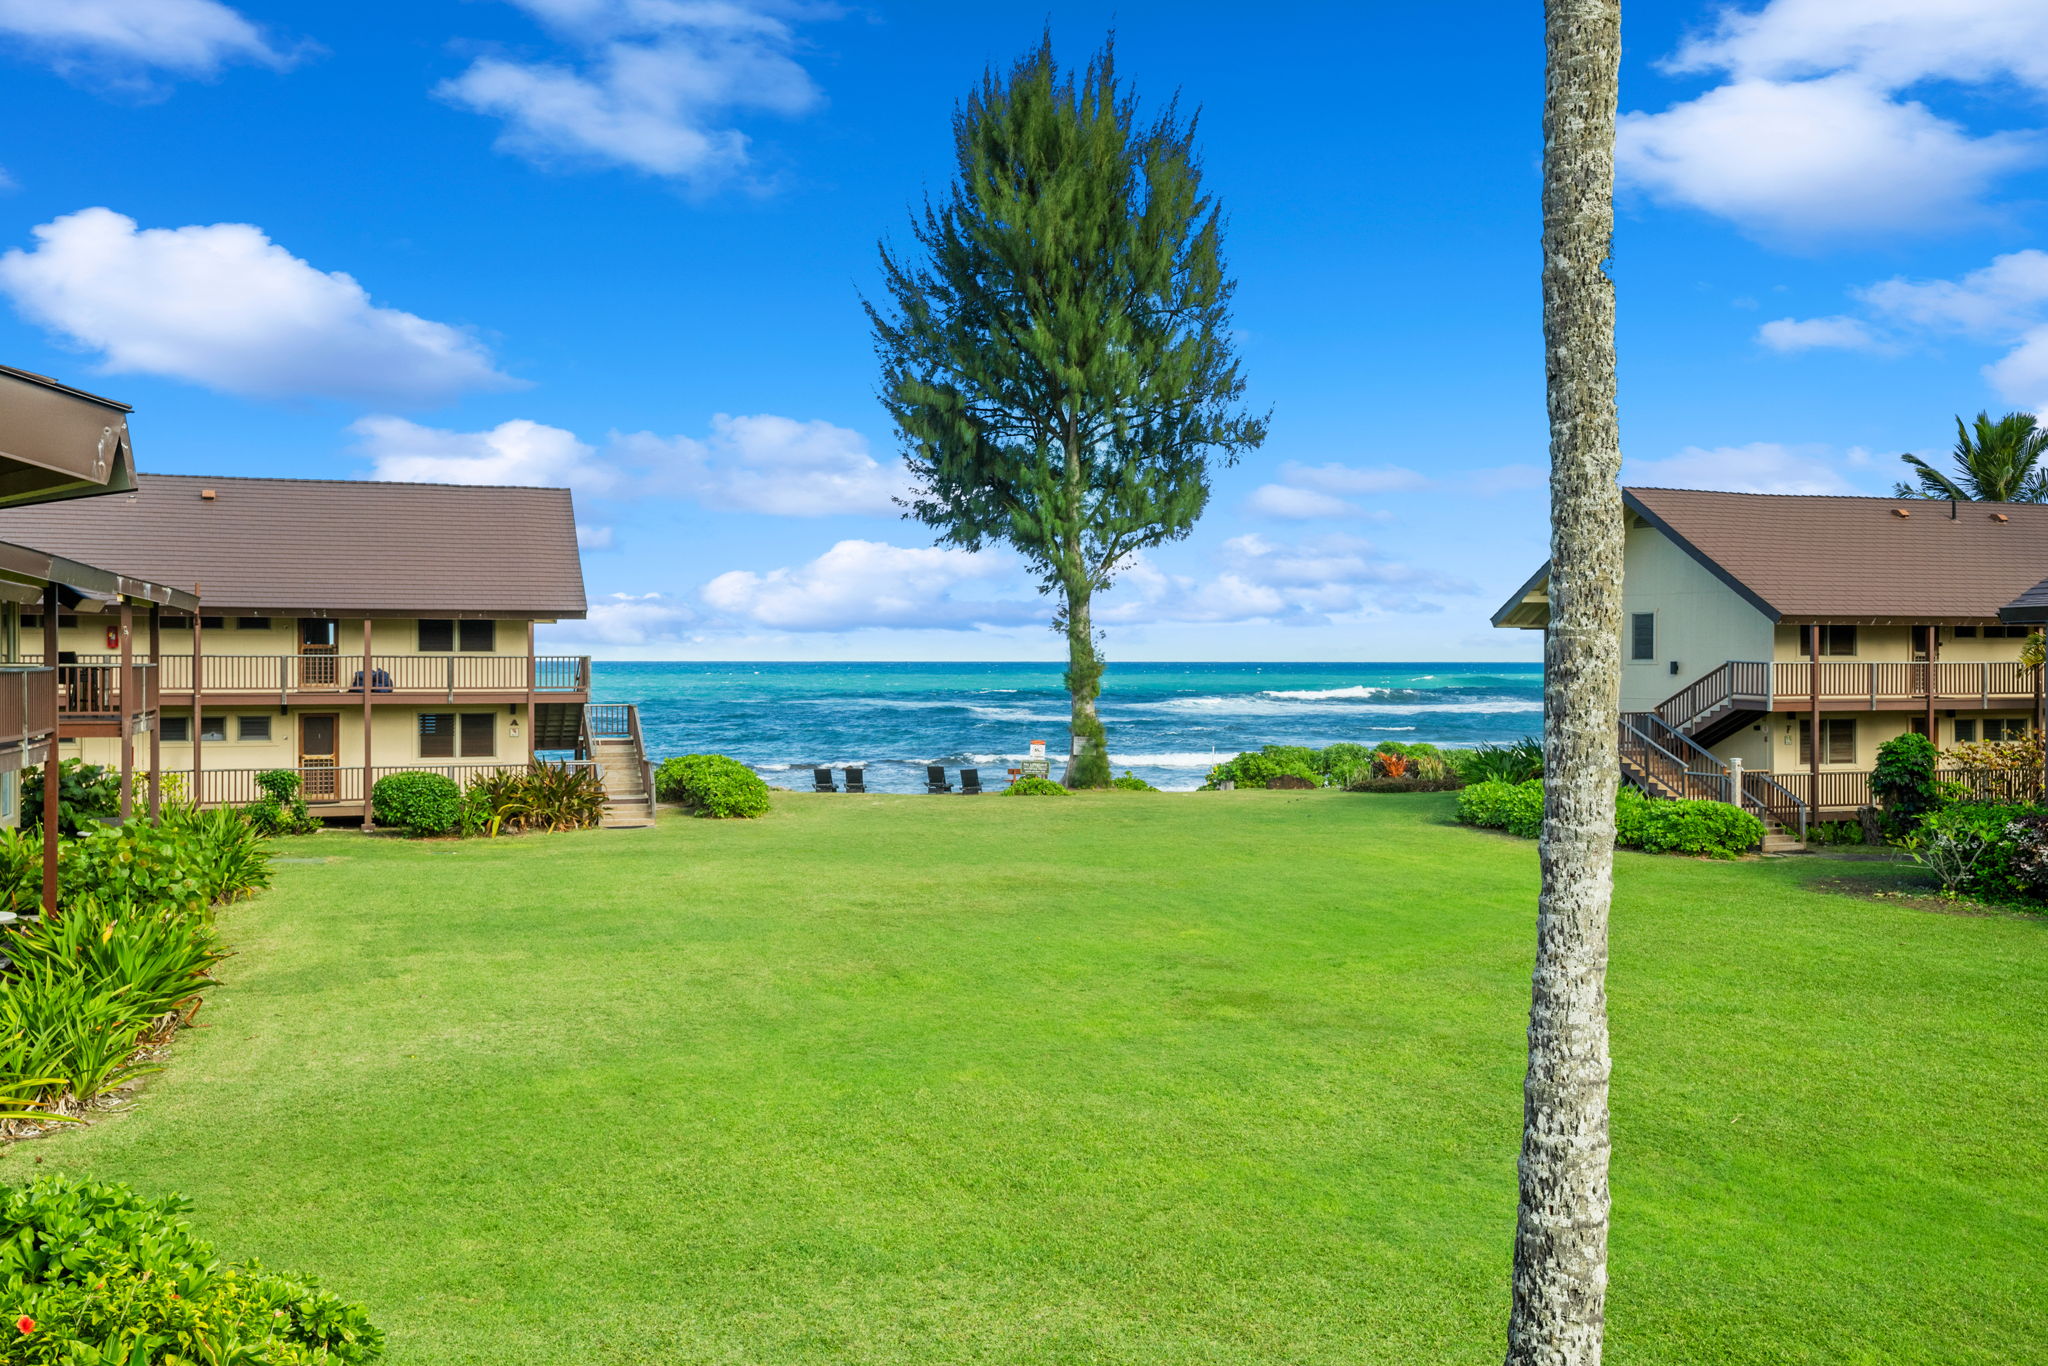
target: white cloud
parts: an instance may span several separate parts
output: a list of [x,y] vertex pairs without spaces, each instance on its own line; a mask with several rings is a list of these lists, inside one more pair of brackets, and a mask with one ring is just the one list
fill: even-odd
[[1360,510],[1353,504],[1324,492],[1278,484],[1266,484],[1256,488],[1246,503],[1249,511],[1270,517],[1292,520],[1347,517],[1357,515]]
[[2045,142],[2035,127],[1975,133],[1903,93],[1933,81],[1979,86],[2008,82],[2048,95],[2048,8],[2033,0],[1857,0],[1771,0],[1755,11],[1724,6],[1714,27],[1687,42],[1664,67],[1674,73],[1722,73],[1726,83],[1657,114],[1631,113],[1622,120],[1618,161],[1623,174],[1658,198],[1719,214],[1760,235],[1796,238],[1930,229],[1985,216],[1987,195],[2001,176],[2042,158]]
[[1441,610],[1431,595],[1460,595],[1473,591],[1468,583],[1383,557],[1369,541],[1340,534],[1282,544],[1250,533],[1224,541],[1215,557],[1221,571],[1208,578],[1169,574],[1141,555],[1127,566],[1095,615],[1104,624],[1234,623],[1269,622],[1293,625],[1320,623],[1332,615],[1385,612],[1425,612]]
[[[1690,446],[1663,460],[1630,461],[1624,474],[1624,482],[1637,486],[1705,489],[1774,494],[1852,494],[1860,491],[1844,478],[1825,446],[1755,442],[1744,445],[1709,448]],[[1867,465],[1867,457],[1859,459],[1859,452],[1850,452],[1845,463]]]
[[898,510],[893,500],[909,493],[909,476],[898,460],[876,461],[861,433],[820,420],[802,420],[766,414],[735,416],[721,413],[713,416],[710,435],[701,440],[683,435],[665,438],[644,432],[613,436],[616,458],[645,470],[650,488],[686,494],[714,508],[801,517],[853,514],[889,515]]
[[676,640],[697,618],[696,612],[658,592],[639,595],[616,593],[590,604],[585,621],[561,623],[551,634],[551,647],[558,641],[609,646],[637,646]]
[[596,551],[609,550],[615,546],[615,535],[613,526],[578,523],[575,527],[576,538],[579,549]]
[[207,77],[231,62],[250,62],[282,69],[293,60],[239,12],[217,0],[0,0],[0,34],[12,35],[67,76],[93,75],[131,86],[147,84],[141,73],[151,68],[186,75]]
[[349,430],[359,438],[357,452],[372,462],[371,478],[407,482],[558,487],[567,486],[592,494],[608,493],[620,485],[618,472],[597,460],[594,451],[567,430],[522,419],[510,420],[482,432],[461,432],[423,426],[395,416],[376,415],[357,420]]
[[506,121],[497,146],[539,163],[583,162],[624,166],[658,176],[705,184],[741,170],[749,163],[749,138],[731,124],[733,116],[748,109],[795,116],[818,102],[818,90],[792,54],[797,41],[788,23],[763,5],[739,0],[512,0],[562,36],[576,52],[575,64],[522,62],[500,57],[480,57],[463,74],[437,87],[443,99]]
[[1758,341],[1771,350],[1788,353],[1814,349],[1879,350],[1883,345],[1862,320],[1838,315],[1809,319],[1783,318],[1764,323],[1758,330]]
[[482,345],[461,329],[372,303],[364,288],[348,274],[322,271],[285,250],[253,225],[229,223],[140,230],[134,220],[106,208],[88,208],[34,228],[37,247],[0,254],[0,287],[25,317],[101,353],[104,371],[167,376],[250,397],[324,397],[404,403],[440,401],[462,391],[507,386]]
[[1347,495],[1420,490],[1431,486],[1431,480],[1415,470],[1396,466],[1361,468],[1337,463],[1309,466],[1290,461],[1282,465],[1281,480],[1286,484],[1336,495]]
[[960,629],[1045,620],[1048,609],[1042,600],[957,597],[963,586],[1016,577],[1016,561],[1004,555],[955,549],[902,547],[876,541],[842,540],[811,562],[761,573],[737,570],[718,575],[703,587],[701,598],[712,609],[744,623],[791,631],[838,631],[869,627]]
[[1916,101],[1895,99],[1852,73],[1799,82],[1735,81],[1657,114],[1627,113],[1618,128],[1617,165],[1627,179],[1660,200],[1705,210],[1766,236],[1797,238],[1939,228],[1981,213],[1981,200],[1999,177],[2039,158],[2038,140],[2014,131],[1975,136]]

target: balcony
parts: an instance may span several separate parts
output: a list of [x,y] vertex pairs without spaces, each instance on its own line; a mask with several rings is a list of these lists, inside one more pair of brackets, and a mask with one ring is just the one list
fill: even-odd
[[[370,767],[346,764],[304,766],[294,770],[301,780],[301,794],[315,815],[326,817],[362,815],[365,791],[386,775],[401,773],[429,773],[444,776],[464,788],[479,779],[511,772],[526,772],[530,764],[524,758],[514,761],[439,762],[428,760]],[[188,795],[204,806],[250,804],[265,795],[255,779],[273,768],[239,768],[205,769],[195,781],[189,768],[166,768],[165,775],[180,778]],[[603,770],[594,760],[561,760],[559,766]]]
[[1759,713],[1808,710],[1915,710],[1927,708],[2032,708],[2036,694],[2037,674],[2017,662],[1791,662],[1729,661],[1710,672],[1654,708],[1663,721],[1709,743]]
[[10,772],[46,761],[52,732],[50,720],[56,700],[56,677],[52,669],[15,665],[0,665],[0,772]]
[[[559,699],[588,695],[590,683],[589,657],[449,653],[369,656],[367,677],[372,702],[518,701],[529,693]],[[219,655],[203,655],[199,681],[208,701],[276,703],[362,699],[365,682],[365,658],[357,654]],[[193,690],[193,656],[161,655],[155,684],[167,705],[190,706]],[[118,674],[118,656],[79,656],[79,663],[60,665],[60,671],[79,671],[81,700],[98,700],[91,687],[102,686],[97,669]]]

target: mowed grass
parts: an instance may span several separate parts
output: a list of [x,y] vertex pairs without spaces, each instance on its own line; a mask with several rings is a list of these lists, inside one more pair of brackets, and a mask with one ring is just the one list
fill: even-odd
[[[123,1118],[12,1150],[0,1176],[59,1168],[194,1196],[198,1224],[231,1254],[310,1271],[374,1308],[397,1363],[832,1363],[1393,1363],[1498,1361],[1505,1310],[1536,871],[1534,845],[1449,824],[1449,798],[1265,792],[1049,799],[780,796],[768,819],[451,844],[327,834],[287,844],[277,890],[224,916],[240,954],[165,1073]],[[1817,889],[1884,870],[1815,860],[1721,864],[1620,855],[1612,960],[1614,1195],[1609,1361],[2007,1364],[2042,1360],[2048,1260],[2048,926],[2025,918],[1943,915]]]

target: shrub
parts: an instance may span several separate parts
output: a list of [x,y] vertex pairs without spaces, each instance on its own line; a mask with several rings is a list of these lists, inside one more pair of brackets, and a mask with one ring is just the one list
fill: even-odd
[[1543,755],[1540,742],[1531,736],[1507,745],[1484,744],[1473,749],[1456,752],[1453,763],[1460,775],[1468,783],[1495,781],[1518,783],[1541,778],[1543,774]]
[[1127,770],[1124,774],[1111,780],[1110,787],[1121,790],[1151,792],[1160,791],[1156,786],[1136,777],[1131,771]]
[[504,829],[558,831],[587,828],[600,823],[609,805],[603,782],[594,767],[536,762],[525,770],[496,774],[479,780],[467,790],[457,826],[465,835],[483,832],[495,836]]
[[2033,852],[2022,845],[2039,839],[2028,823],[2042,819],[2036,810],[2020,805],[1985,803],[1955,803],[1930,814],[1900,841],[1914,859],[1936,876],[1946,894],[1964,893],[1996,900],[2015,900],[2037,895],[2035,882],[2028,869]]
[[[120,777],[114,770],[74,759],[60,761],[58,772],[58,827],[61,836],[76,836],[81,830],[118,814],[120,801]],[[40,767],[29,767],[21,772],[21,801],[22,825],[26,828],[40,828],[43,816],[43,775]]]
[[1284,776],[1300,777],[1320,786],[1324,777],[1315,764],[1315,751],[1296,746],[1284,746],[1244,752],[1212,768],[1204,784],[1204,790],[1213,790],[1224,781],[1231,781],[1243,788],[1265,787],[1272,778]]
[[1352,779],[1346,786],[1347,791],[1365,793],[1400,793],[1454,791],[1459,790],[1465,785],[1454,776],[1434,779],[1411,776],[1396,778],[1374,777],[1369,772]]
[[1315,766],[1334,786],[1347,787],[1356,779],[1371,772],[1373,751],[1366,746],[1347,742],[1339,742],[1326,747],[1317,753]]
[[1925,736],[1909,731],[1881,744],[1870,780],[1871,792],[1885,815],[1886,824],[1894,838],[1904,834],[1941,803],[1935,775],[1937,753],[1932,742]]
[[311,833],[322,829],[321,822],[311,814],[302,796],[300,775],[292,769],[274,769],[257,774],[254,781],[265,796],[243,809],[252,826],[265,836],[285,836]]
[[[1761,845],[1766,830],[1758,818],[1729,804],[1716,802],[1651,800],[1632,788],[1623,787],[1616,796],[1616,845],[1641,848],[1648,852],[1681,852],[1728,859]],[[1540,779],[1514,784],[1490,780],[1469,785],[1458,796],[1458,818],[1465,823],[1501,829],[1531,839],[1541,834],[1544,788]]]
[[656,773],[657,796],[681,803],[697,816],[709,818],[754,818],[767,813],[770,803],[768,786],[756,773],[737,761],[722,755],[699,754],[674,757],[663,761]]
[[1047,778],[1027,774],[1019,777],[1002,790],[1002,795],[1035,796],[1069,796],[1068,789]]
[[224,1264],[182,1217],[190,1206],[182,1196],[146,1198],[121,1185],[45,1176],[25,1186],[0,1188],[0,1290],[10,1342],[5,1360],[29,1366],[117,1366],[145,1362],[267,1363],[271,1366],[366,1366],[382,1357],[383,1338],[363,1308],[323,1290],[310,1278],[272,1273],[256,1263]]
[[1807,829],[1807,844],[1820,846],[1855,845],[1864,843],[1864,832],[1860,822],[1854,821],[1811,822]]
[[1540,833],[1543,804],[1543,791],[1540,779],[1517,783],[1493,780],[1468,784],[1460,791],[1457,806],[1458,818],[1465,823],[1504,830],[1512,834],[1532,838]]
[[462,810],[462,791],[453,780],[442,775],[422,772],[402,772],[387,775],[377,780],[372,790],[372,815],[377,824],[397,828],[412,836],[432,836],[449,834],[456,829]]

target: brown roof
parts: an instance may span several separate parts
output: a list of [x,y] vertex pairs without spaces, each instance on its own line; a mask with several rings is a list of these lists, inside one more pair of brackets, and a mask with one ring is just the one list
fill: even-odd
[[[2001,609],[2041,582],[2048,565],[2048,505],[1843,496],[1781,495],[1631,487],[1622,491],[1627,508],[1658,529],[1775,621],[1829,621],[1978,622],[1997,619]],[[1494,618],[1499,625],[1545,580],[1541,570]]]
[[207,610],[293,613],[568,618],[584,616],[585,601],[568,489],[140,474],[133,493],[0,511],[0,538],[187,590],[196,585]]

